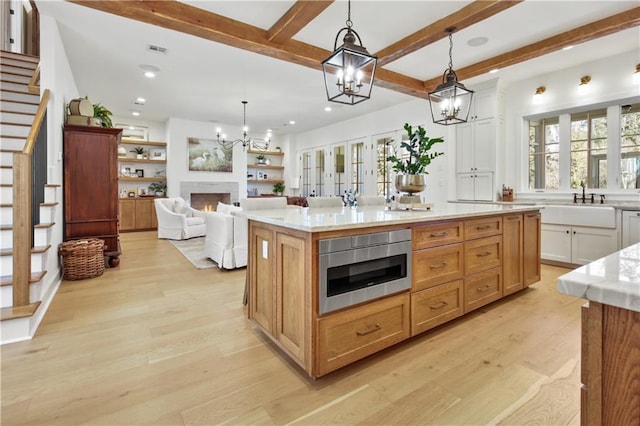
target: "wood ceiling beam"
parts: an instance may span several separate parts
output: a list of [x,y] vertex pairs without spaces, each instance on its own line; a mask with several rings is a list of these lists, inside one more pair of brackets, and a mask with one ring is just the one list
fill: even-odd
[[[275,43],[268,40],[268,32],[260,28],[244,23],[176,1],[132,0],[69,0],[73,3],[116,15],[177,31],[238,48],[315,69],[321,70],[321,63],[331,52],[309,44],[290,39],[280,43]],[[419,94],[424,92],[424,84],[421,80],[383,69],[377,69],[375,85],[406,94],[423,97]]]
[[[526,61],[560,50],[564,47],[580,44],[638,26],[640,25],[640,7],[631,9],[559,34],[466,67],[455,70],[460,81],[487,73],[493,69],[500,69]],[[442,77],[438,76],[423,82],[427,92],[431,91],[442,82]]]
[[382,66],[391,62],[397,60],[426,46],[447,37],[446,28],[455,27],[457,31],[461,30],[477,23],[518,4],[524,0],[475,0],[474,2],[404,38],[377,52],[378,62],[378,66]]
[[276,43],[281,43],[290,39],[326,9],[335,0],[298,0],[267,32],[267,40]]

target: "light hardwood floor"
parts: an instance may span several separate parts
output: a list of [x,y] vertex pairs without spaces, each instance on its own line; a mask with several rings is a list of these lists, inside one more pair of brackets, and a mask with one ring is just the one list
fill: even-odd
[[223,271],[216,269],[196,270],[169,242],[156,239],[154,232],[122,234],[121,265],[94,279],[63,283],[33,341],[2,346],[1,374],[2,425],[64,425],[81,424],[104,425],[297,424],[458,425],[467,424],[552,425],[579,424],[580,307],[585,301],[557,293],[556,278],[568,270],[543,265],[542,281],[525,290],[464,317],[315,381],[308,379],[253,327],[242,304],[245,270]]

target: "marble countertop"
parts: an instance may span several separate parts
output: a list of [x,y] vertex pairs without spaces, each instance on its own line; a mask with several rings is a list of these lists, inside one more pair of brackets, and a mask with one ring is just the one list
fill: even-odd
[[475,203],[480,203],[504,205],[535,205],[539,206],[552,205],[563,206],[561,205],[574,206],[610,207],[625,210],[640,210],[640,196],[639,201],[619,200],[606,200],[602,205],[598,202],[592,204],[588,202],[584,204],[580,203],[573,203],[572,200],[548,199],[519,198],[511,202],[501,201],[489,201],[483,202],[458,200],[450,201],[453,203],[466,203],[470,202]]
[[466,218],[515,212],[539,210],[539,207],[528,205],[465,204],[459,203],[444,203],[435,205],[428,211],[401,211],[387,210],[383,207],[360,207],[353,209],[345,207],[341,208],[291,208],[276,210],[262,210],[235,212],[234,214],[264,223],[310,232],[318,232],[343,229],[363,228],[384,225],[407,224],[422,222],[461,218]]
[[559,292],[593,301],[626,309],[640,312],[640,243],[636,243],[622,250],[578,268],[558,278],[557,285]]

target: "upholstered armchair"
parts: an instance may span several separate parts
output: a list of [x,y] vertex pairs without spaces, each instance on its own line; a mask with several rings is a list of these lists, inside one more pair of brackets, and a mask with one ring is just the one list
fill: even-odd
[[158,198],[154,200],[158,225],[158,238],[180,240],[203,236],[205,235],[206,228],[205,223],[205,213],[194,209],[186,205],[185,200],[179,196],[174,198]]
[[356,195],[356,201],[358,206],[386,206],[386,201],[385,197],[379,196],[370,196]]
[[307,197],[307,201],[309,208],[332,207],[343,207],[344,205],[341,197]]

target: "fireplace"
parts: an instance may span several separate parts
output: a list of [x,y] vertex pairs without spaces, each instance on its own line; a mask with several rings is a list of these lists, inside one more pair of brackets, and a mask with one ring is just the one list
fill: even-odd
[[217,205],[219,201],[225,204],[230,204],[230,193],[191,193],[191,207],[198,210],[205,211],[216,211]]
[[226,204],[234,203],[239,201],[239,184],[236,182],[188,182],[184,181],[180,183],[180,196],[185,200],[187,204],[196,209],[205,210],[205,206],[209,205],[211,210],[215,210],[218,202],[222,202]]

